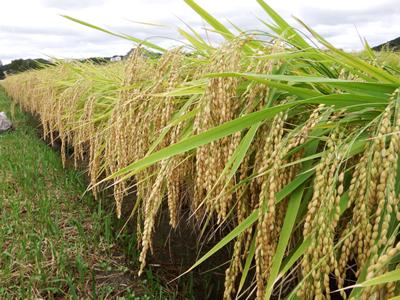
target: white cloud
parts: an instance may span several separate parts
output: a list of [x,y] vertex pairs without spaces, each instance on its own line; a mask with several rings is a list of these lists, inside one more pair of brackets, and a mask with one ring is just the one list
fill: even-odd
[[[116,38],[72,22],[61,17],[60,14],[66,14],[109,29],[132,35],[139,38],[147,38],[166,47],[178,42],[172,40],[180,38],[176,30],[177,26],[184,26],[179,17],[199,31],[208,27],[195,12],[181,0],[162,1],[158,0],[49,0],[14,0],[1,2],[0,35],[0,59],[7,63],[13,59],[19,58],[55,56],[60,57],[74,57],[107,56],[126,53],[132,46],[131,42]],[[310,25],[338,47],[349,49],[358,49],[362,46],[357,33],[359,32],[372,46],[400,36],[400,8],[396,0],[383,0],[379,1],[365,0],[325,0],[304,0],[300,2],[295,0],[271,0],[267,2],[292,24],[297,24],[290,16],[295,15]],[[268,20],[266,15],[256,1],[230,0],[198,0],[197,2],[219,20],[227,24],[228,19],[245,30],[268,30],[258,19]],[[166,27],[144,25],[133,21],[167,25]]]
[[106,1],[104,0],[87,0],[83,1],[79,0],[65,0],[61,1],[57,0],[43,0],[43,2],[44,6],[48,7],[52,7],[64,9],[70,9],[72,8],[77,9],[84,8],[101,5]]

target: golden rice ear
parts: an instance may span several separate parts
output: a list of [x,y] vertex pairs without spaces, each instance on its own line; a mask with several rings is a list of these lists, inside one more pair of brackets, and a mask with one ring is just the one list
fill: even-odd
[[[225,219],[228,211],[232,208],[233,202],[233,198],[232,193],[228,190],[233,186],[231,181],[227,186],[223,178],[219,180],[219,176],[222,172],[227,162],[240,141],[240,132],[230,137],[226,137],[218,141],[213,142],[209,145],[203,146],[197,149],[196,158],[196,180],[195,191],[196,203],[201,203],[206,199],[205,206],[207,211],[211,213],[216,212],[218,216],[218,221],[221,222]],[[199,133],[233,119],[238,116],[237,91],[238,79],[226,77],[228,78],[212,78],[210,79],[199,105],[201,110],[195,121],[195,131]],[[240,59],[242,44],[240,41],[235,43],[226,45],[217,51],[213,58],[212,57],[209,72],[217,72],[240,71]]]
[[[394,238],[389,244],[390,246],[385,248],[385,251],[378,257],[376,259],[374,263],[370,264],[367,271],[366,280],[368,280],[385,273],[389,271],[388,266],[390,262],[395,256],[399,254],[400,250],[400,242],[397,242],[397,244],[394,244]],[[386,284],[386,285],[382,284],[368,287],[362,290],[362,299],[368,299],[375,294],[380,294],[384,293],[389,300],[391,297],[395,296],[396,288],[396,282],[394,281]],[[400,268],[397,264],[396,269]]]
[[140,264],[139,277],[143,271],[146,264],[146,258],[148,251],[152,245],[152,237],[154,229],[155,219],[161,204],[163,197],[163,182],[168,166],[168,161],[163,161],[156,179],[152,187],[152,189],[146,202],[144,214],[145,216],[144,222],[144,226],[142,238],[142,247],[141,252],[139,258]]
[[[341,160],[340,156],[334,154],[338,152],[335,145],[340,141],[339,133],[334,131],[331,135],[327,143],[327,151],[325,156],[321,160],[316,169],[316,174],[313,185],[314,194],[308,205],[308,210],[305,220],[303,233],[304,237],[311,239],[311,246],[307,249],[302,262],[302,272],[304,276],[311,272],[312,276],[303,283],[298,293],[299,297],[306,298],[319,298],[330,294],[329,274],[337,269],[337,264],[333,248],[334,244],[335,222],[331,223],[325,221],[330,219],[337,214],[338,201],[340,197],[338,194],[336,186],[341,184],[339,179],[339,184],[336,178],[341,178],[340,173],[340,164]],[[322,261],[315,272],[310,271],[315,266],[315,262]]]

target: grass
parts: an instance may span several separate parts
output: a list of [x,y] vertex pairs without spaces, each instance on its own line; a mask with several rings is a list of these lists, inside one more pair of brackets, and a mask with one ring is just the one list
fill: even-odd
[[[110,297],[124,299],[165,299],[169,297],[154,279],[146,284],[135,277],[135,272],[128,269],[123,252],[119,249],[111,229],[113,217],[104,210],[101,203],[95,201],[90,193],[85,193],[86,187],[82,173],[68,168],[63,169],[59,155],[38,138],[36,130],[29,117],[16,108],[12,119],[16,130],[0,135],[0,295],[0,299],[31,299],[35,298],[58,299],[105,299]],[[3,91],[0,89],[0,111],[4,111],[10,116],[13,109]]]

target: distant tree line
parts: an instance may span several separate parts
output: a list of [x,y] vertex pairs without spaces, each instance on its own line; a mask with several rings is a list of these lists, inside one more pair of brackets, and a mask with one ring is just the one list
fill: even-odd
[[47,60],[39,58],[40,59],[17,59],[12,61],[11,63],[0,66],[0,79],[4,79],[5,75],[6,74],[10,75],[11,74],[15,74],[34,69],[41,69],[47,66],[52,65],[53,65],[53,63]]
[[[40,59],[19,59],[13,60],[10,64],[2,65],[0,60],[0,80],[4,79],[6,75],[15,74],[34,69],[41,69],[45,67],[51,65],[55,64],[45,59],[38,58]],[[122,60],[127,58],[131,54],[134,49],[133,47],[126,55],[116,55],[112,57],[93,57],[84,59],[76,60],[76,61],[93,63],[94,64],[104,64],[108,63],[114,59],[112,58],[118,57]],[[159,53],[150,51],[144,49],[143,51],[145,56],[152,58],[158,58],[162,55]]]
[[1,59],[0,61],[0,80],[4,79],[5,77],[5,75],[2,69],[3,65]]

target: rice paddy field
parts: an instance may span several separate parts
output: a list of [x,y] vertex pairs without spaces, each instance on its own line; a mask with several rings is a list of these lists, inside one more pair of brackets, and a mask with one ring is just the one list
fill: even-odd
[[[272,21],[266,24],[265,32],[255,32],[235,27],[235,31],[230,30],[191,0],[185,0],[225,42],[215,47],[192,29],[178,29],[187,42],[184,47],[167,50],[157,45],[125,35],[117,36],[137,42],[128,60],[104,65],[60,61],[56,66],[8,77],[2,84],[8,96],[24,110],[39,118],[46,138],[61,145],[61,158],[65,166],[71,158],[76,166],[87,165],[90,192],[98,199],[104,189],[113,189],[116,216],[120,218],[125,206],[131,207],[130,218],[135,221],[140,276],[147,268],[146,263],[152,252],[162,208],[166,207],[171,231],[188,226],[197,232],[199,254],[186,273],[191,272],[223,251],[229,253],[224,269],[223,299],[400,299],[400,167],[400,57],[398,53],[374,52],[365,42],[365,50],[359,53],[349,53],[336,48],[298,19],[299,29],[308,32],[308,37],[293,28],[262,0],[257,0]],[[93,25],[68,17],[75,22],[105,31]],[[215,241],[207,252],[200,249],[211,241]]]

